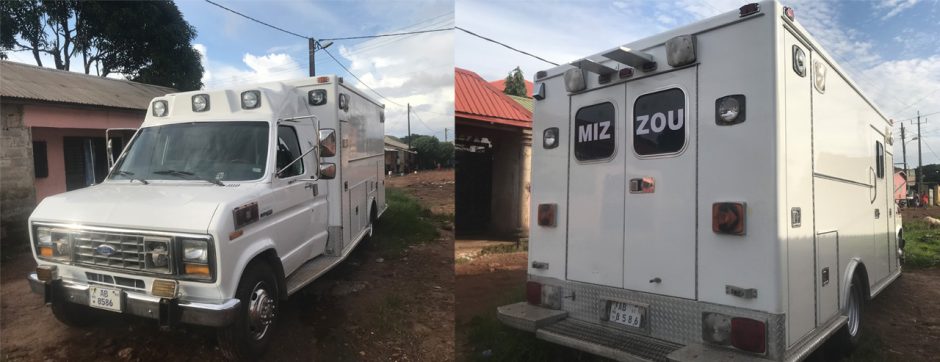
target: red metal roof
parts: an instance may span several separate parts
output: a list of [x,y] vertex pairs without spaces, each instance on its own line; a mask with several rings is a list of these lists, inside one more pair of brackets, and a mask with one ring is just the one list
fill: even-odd
[[532,113],[475,73],[471,71],[455,67],[455,113],[456,117],[471,119],[480,121],[497,123],[516,127],[531,128]]
[[[490,81],[489,83],[502,92],[505,88],[505,79]],[[531,98],[532,96],[534,84],[529,80],[525,80],[526,93],[526,97]]]

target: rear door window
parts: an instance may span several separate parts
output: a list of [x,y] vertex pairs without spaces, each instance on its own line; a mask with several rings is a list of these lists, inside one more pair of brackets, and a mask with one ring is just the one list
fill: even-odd
[[615,108],[612,103],[606,102],[581,108],[577,112],[575,118],[574,150],[577,160],[584,161],[608,159],[615,153]]
[[634,151],[641,156],[668,154],[680,152],[686,143],[686,108],[684,92],[678,88],[673,88],[641,96],[634,102],[633,129],[633,141]]

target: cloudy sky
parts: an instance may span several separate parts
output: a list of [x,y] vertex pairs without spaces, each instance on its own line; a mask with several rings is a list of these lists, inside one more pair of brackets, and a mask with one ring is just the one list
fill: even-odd
[[[928,114],[926,124],[922,124],[924,164],[940,163],[940,35],[940,3],[935,0],[892,0],[858,1],[806,0],[792,1],[782,0],[783,4],[794,7],[798,19],[849,74],[849,75],[889,118],[905,121],[909,137],[917,133],[910,120],[919,109],[922,114]],[[695,0],[661,1],[646,0],[604,1],[500,2],[458,0],[455,7],[458,26],[505,43],[557,63],[569,62],[604,50],[735,9],[751,0]],[[514,66],[520,66],[530,80],[536,71],[551,68],[549,64],[459,32],[455,36],[455,60],[458,67],[473,70],[486,79],[502,79]],[[908,164],[917,166],[916,142],[908,142]],[[895,161],[901,161],[900,131],[896,130]]]
[[[453,33],[448,31],[397,37],[337,41],[327,50],[365,83],[387,99],[382,99],[360,84],[323,51],[316,52],[316,74],[337,74],[386,104],[386,134],[402,136],[407,134],[406,104],[410,103],[417,115],[412,117],[412,132],[444,138],[444,127],[449,128],[451,140],[453,135]],[[308,71],[308,40],[277,31],[236,15],[203,1],[184,0],[176,2],[184,17],[199,32],[193,44],[202,53],[205,70],[203,82],[207,88],[225,87],[234,84],[307,77]],[[416,0],[398,1],[342,1],[278,0],[271,1],[213,0],[224,6],[292,32],[320,39],[345,37],[452,27],[454,22],[453,1]],[[35,64],[28,52],[11,53],[12,60]]]

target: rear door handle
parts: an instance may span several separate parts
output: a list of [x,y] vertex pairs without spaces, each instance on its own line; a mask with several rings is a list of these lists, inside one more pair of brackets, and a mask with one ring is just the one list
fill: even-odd
[[880,218],[880,209],[875,209],[875,217],[876,219]]

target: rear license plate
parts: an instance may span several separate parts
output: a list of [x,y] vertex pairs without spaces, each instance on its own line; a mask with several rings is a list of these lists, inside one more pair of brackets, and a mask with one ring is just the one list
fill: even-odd
[[620,324],[632,327],[639,328],[641,327],[643,316],[643,308],[638,306],[626,303],[614,301],[610,301],[609,313],[608,320]]
[[89,286],[89,306],[102,309],[118,312],[122,312],[122,292],[120,289],[97,286]]

